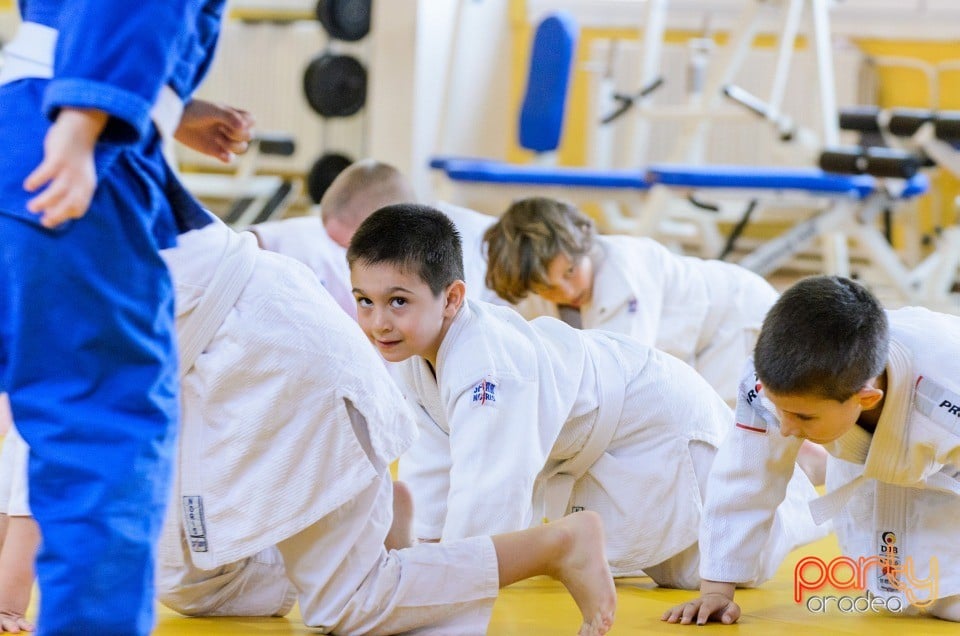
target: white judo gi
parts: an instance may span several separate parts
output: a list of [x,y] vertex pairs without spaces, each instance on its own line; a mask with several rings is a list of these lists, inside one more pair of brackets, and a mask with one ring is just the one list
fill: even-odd
[[[891,336],[885,402],[873,435],[858,426],[825,447],[830,454],[827,467],[827,495],[810,504],[817,520],[833,519],[843,553],[852,559],[878,557],[894,552],[903,565],[909,560],[915,580],[928,578],[934,561],[936,591],[940,598],[960,594],[960,550],[956,522],[960,515],[960,318],[938,314],[917,307],[888,311]],[[714,463],[701,537],[702,577],[715,581],[740,582],[755,576],[760,551],[777,505],[781,501],[801,440],[782,436],[774,410],[751,370],[743,381],[735,431],[719,452]],[[929,588],[918,589],[905,579],[907,590],[898,590],[880,568],[870,566],[865,583],[872,594],[885,598],[898,597],[903,607],[928,598]]]
[[[702,497],[713,454],[733,419],[730,409],[699,375],[679,360],[619,334],[577,330],[548,316],[528,322],[512,309],[467,300],[451,324],[438,351],[436,377],[425,360],[417,356],[396,365],[394,376],[420,411],[421,436],[400,462],[400,475],[414,493],[416,514],[415,531],[420,538],[448,540],[520,529],[582,509],[594,510],[603,516],[610,566],[617,577],[637,575],[644,571],[662,585],[689,588],[699,585],[697,543]],[[820,535],[804,503],[816,495],[808,479],[798,470],[791,492],[796,496],[783,507],[797,531],[787,541],[777,536],[778,552],[771,553],[772,571],[793,545]]]
[[595,238],[600,254],[594,261],[594,282],[591,302],[580,309],[581,327],[585,329],[603,329],[631,335],[646,344],[667,352],[694,367],[729,405],[735,404],[739,376],[754,346],[766,312],[776,301],[778,294],[769,283],[755,273],[730,263],[677,255],[652,239],[640,237],[599,235]]
[[405,401],[356,323],[339,310],[305,267],[283,256],[257,249],[254,237],[217,223],[181,236],[179,247],[164,253],[175,283],[182,380],[182,425],[174,492],[159,551],[158,592],[163,604],[190,615],[283,615],[298,598],[304,622],[328,633],[394,634],[433,624],[441,634],[483,633],[498,590],[497,559],[488,536],[444,545],[426,545],[387,553],[382,545],[392,522],[392,488],[388,466],[412,441],[417,431]]
[[356,302],[352,294],[350,282],[350,274],[346,259],[346,249],[339,245],[330,238],[319,217],[306,216],[267,222],[248,227],[246,230],[256,234],[262,247],[269,251],[279,253],[294,259],[308,266],[314,273],[339,306],[355,320],[357,315]]

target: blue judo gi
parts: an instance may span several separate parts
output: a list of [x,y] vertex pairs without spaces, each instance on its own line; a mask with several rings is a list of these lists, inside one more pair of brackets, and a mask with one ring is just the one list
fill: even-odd
[[[8,391],[17,428],[30,446],[30,505],[43,534],[37,569],[41,598],[38,626],[41,634],[148,634],[154,625],[153,560],[168,494],[179,402],[171,281],[158,251],[175,244],[177,233],[209,222],[163,160],[161,139],[149,113],[164,84],[186,99],[210,66],[225,0],[99,0],[95,1],[19,0],[22,20],[57,29],[51,79],[28,77],[0,85],[0,390]],[[54,230],[43,229],[25,206],[33,194],[23,191],[22,181],[42,161],[44,137],[60,107],[100,108],[111,116],[95,152],[98,185],[88,214]]]

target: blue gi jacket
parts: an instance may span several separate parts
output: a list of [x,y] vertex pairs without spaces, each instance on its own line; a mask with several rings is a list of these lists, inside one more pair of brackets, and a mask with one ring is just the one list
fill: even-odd
[[132,8],[128,0],[99,0],[95,2],[63,2],[59,0],[19,0],[22,20],[42,24],[58,30],[52,79],[23,79],[0,87],[0,140],[0,212],[38,221],[38,217],[25,210],[26,202],[34,195],[23,190],[22,181],[42,161],[44,135],[61,107],[100,108],[111,116],[96,151],[97,176],[101,179],[121,153],[129,153],[134,173],[158,189],[141,202],[152,205],[154,193],[167,199],[181,231],[206,224],[197,203],[188,195],[162,159],[162,147],[149,114],[162,87],[167,84],[186,102],[212,62],[225,0],[141,0]]

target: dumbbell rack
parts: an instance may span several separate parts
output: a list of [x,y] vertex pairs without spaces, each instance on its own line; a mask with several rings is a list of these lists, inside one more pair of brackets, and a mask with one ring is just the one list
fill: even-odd
[[[336,51],[340,42],[356,43],[366,39],[371,29],[372,0],[317,0],[315,14],[329,37],[325,49],[308,64],[303,79],[304,94],[312,110],[324,119],[322,146],[325,152],[312,163],[307,175],[307,190],[311,200],[317,204],[335,177],[355,160],[347,149],[331,150],[328,141],[330,126],[343,119],[359,115],[365,117],[368,79],[366,63],[349,53]],[[364,124],[355,152],[365,155],[366,141],[366,127]]]

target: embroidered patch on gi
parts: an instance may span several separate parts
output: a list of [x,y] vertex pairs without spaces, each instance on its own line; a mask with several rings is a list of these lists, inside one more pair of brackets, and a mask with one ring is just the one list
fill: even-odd
[[472,389],[472,406],[496,406],[497,396],[497,386],[495,382],[490,379],[483,379]]
[[628,301],[627,308],[627,312],[631,314],[637,313],[638,307],[638,301],[636,298],[632,298]]
[[208,547],[206,536],[202,497],[200,496],[183,496],[182,500],[184,525],[191,551],[196,552],[208,552]]
[[916,382],[915,401],[916,409],[933,421],[954,433],[960,433],[960,396],[935,382],[922,376]]
[[740,385],[736,409],[736,427],[753,432],[766,433],[768,425],[768,416],[773,417],[761,403],[760,398],[762,386],[754,373],[752,382],[744,381]]

